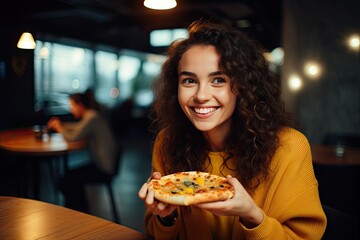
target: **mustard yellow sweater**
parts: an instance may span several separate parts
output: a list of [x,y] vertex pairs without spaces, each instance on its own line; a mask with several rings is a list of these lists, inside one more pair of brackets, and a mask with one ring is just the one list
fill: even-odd
[[[178,211],[179,215],[174,226],[169,227],[163,226],[151,212],[147,210],[145,214],[145,225],[147,233],[157,240],[166,239],[192,239],[196,240],[203,239],[217,239],[221,240],[240,239],[263,240],[302,239],[317,240],[321,239],[326,227],[326,217],[322,208],[318,192],[318,184],[314,174],[309,143],[303,134],[293,129],[284,129],[280,134],[280,145],[273,158],[270,166],[271,170],[269,179],[259,185],[253,196],[254,201],[263,211],[265,218],[259,226],[249,229],[240,223],[238,216],[216,216],[205,210],[193,206],[185,207],[179,207]],[[166,176],[166,174],[159,151],[162,140],[160,136],[154,146],[152,165],[152,170],[157,171]],[[211,172],[220,175],[219,168],[223,160],[220,152],[211,152],[209,155],[213,166]],[[235,176],[234,172],[225,168],[222,173],[226,176],[228,174]]]

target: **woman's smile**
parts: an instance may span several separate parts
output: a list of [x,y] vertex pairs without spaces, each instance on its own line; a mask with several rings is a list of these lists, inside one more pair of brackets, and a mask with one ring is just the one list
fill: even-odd
[[197,114],[206,115],[213,112],[217,110],[217,108],[215,107],[207,107],[209,108],[203,107],[194,107],[193,109]]

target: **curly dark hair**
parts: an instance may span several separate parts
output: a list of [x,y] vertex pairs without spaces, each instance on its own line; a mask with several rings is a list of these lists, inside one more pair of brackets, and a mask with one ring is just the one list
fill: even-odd
[[219,68],[231,79],[231,89],[237,97],[235,110],[232,116],[232,123],[231,130],[227,138],[224,151],[228,154],[224,159],[223,167],[230,158],[235,157],[237,163],[236,167],[237,177],[248,190],[254,190],[262,180],[268,176],[269,169],[268,167],[278,145],[278,138],[277,134],[282,127],[293,126],[294,122],[291,114],[286,112],[284,104],[281,100],[281,85],[279,80],[272,74],[264,57],[260,45],[235,27],[207,21],[200,20],[192,23],[189,27],[189,37],[175,42],[168,48],[168,59],[163,65],[161,74],[154,83],[153,87],[155,99],[150,116],[153,124],[151,129],[158,133],[160,129],[164,131],[165,139],[161,148],[161,155],[167,156],[165,164],[168,172],[197,170],[201,171],[207,169],[209,148],[201,131],[197,130],[183,112],[178,102],[178,64],[183,54],[191,47],[197,45],[210,45],[215,47],[220,57]]

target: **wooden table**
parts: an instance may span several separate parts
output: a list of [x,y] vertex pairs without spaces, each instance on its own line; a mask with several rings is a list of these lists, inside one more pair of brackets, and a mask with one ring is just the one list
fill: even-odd
[[41,140],[36,139],[32,128],[23,128],[19,129],[15,129],[5,130],[0,133],[0,148],[5,150],[14,154],[27,155],[33,155],[38,156],[42,155],[49,156],[54,156],[67,154],[69,152],[82,149],[86,146],[86,142],[82,141],[75,141],[69,142],[64,139],[61,134],[55,133],[48,135],[48,138],[45,137]]
[[17,156],[21,156],[20,161],[25,161],[22,163],[30,163],[33,167],[33,185],[35,198],[40,200],[40,187],[39,170],[41,161],[49,161],[55,158],[62,159],[64,171],[67,171],[68,167],[68,153],[74,151],[80,150],[86,147],[86,141],[66,141],[61,134],[55,133],[48,135],[40,140],[36,138],[32,127],[28,128],[13,129],[5,130],[0,132],[0,149],[4,150],[8,154]]
[[360,165],[360,149],[351,148],[345,147],[344,157],[338,157],[336,154],[336,148],[335,146],[325,145],[315,145],[314,143],[311,147],[312,157],[315,164],[319,164],[338,165]]
[[39,201],[22,198],[0,196],[0,239],[25,239],[29,240],[38,239],[48,240],[57,239],[67,239],[108,240],[113,239],[120,240],[133,240],[148,239],[145,235],[137,231],[121,225],[113,223],[104,219],[59,206]]

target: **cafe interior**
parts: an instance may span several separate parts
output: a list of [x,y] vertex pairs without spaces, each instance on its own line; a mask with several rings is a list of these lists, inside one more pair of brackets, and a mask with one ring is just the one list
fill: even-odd
[[[358,239],[360,208],[360,42],[360,2],[355,0],[314,1],[280,0],[269,1],[251,0],[177,0],[172,8],[159,10],[145,6],[143,0],[38,0],[32,1],[16,0],[0,7],[0,133],[0,195],[29,198],[61,206],[65,203],[62,195],[54,188],[53,179],[64,170],[57,159],[58,155],[45,156],[49,160],[35,161],[36,155],[13,153],[17,150],[3,142],[11,135],[8,130],[41,128],[53,116],[58,116],[66,121],[74,120],[69,110],[68,96],[75,92],[92,91],[96,99],[105,110],[113,131],[122,144],[118,173],[110,183],[89,185],[87,189],[92,215],[117,223],[140,232],[144,232],[143,215],[146,207],[136,194],[151,173],[152,144],[155,136],[150,132],[148,115],[153,99],[151,85],[158,75],[165,60],[167,48],[172,41],[188,36],[186,27],[194,20],[205,19],[232,24],[256,39],[261,44],[270,69],[281,79],[283,99],[288,109],[300,124],[299,130],[307,137],[311,146],[314,169],[318,180],[321,203],[336,211],[326,216],[339,215],[328,223],[341,227],[328,228],[326,234],[339,234],[353,237],[340,239]],[[66,159],[69,168],[82,164],[87,158],[88,151],[75,145],[73,151],[66,152]],[[30,163],[39,163],[36,174]],[[39,186],[35,187],[33,181],[39,181]],[[25,45],[21,42],[25,38]]]

